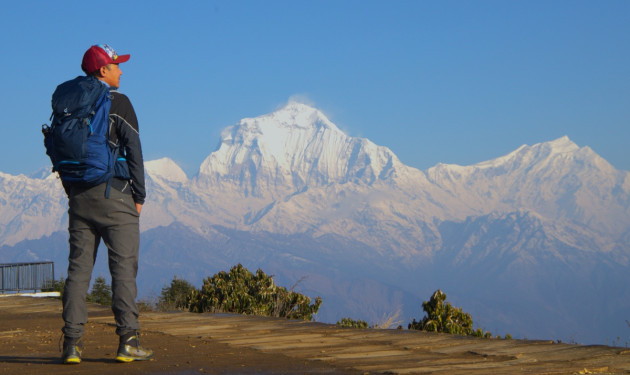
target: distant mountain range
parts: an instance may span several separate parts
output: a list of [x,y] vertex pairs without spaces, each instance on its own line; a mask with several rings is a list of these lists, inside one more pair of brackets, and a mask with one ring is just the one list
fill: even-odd
[[[278,283],[325,300],[317,320],[334,322],[345,316],[376,322],[400,310],[401,325],[423,316],[420,304],[439,288],[446,292],[449,301],[471,313],[476,325],[497,334],[602,344],[630,336],[625,320],[630,318],[630,172],[617,170],[588,147],[579,147],[567,137],[520,148],[504,156],[470,166],[440,164],[425,171],[404,165],[390,149],[343,133],[316,108],[293,102],[272,114],[244,119],[222,131],[220,146],[206,158],[196,175],[189,179],[176,163],[167,158],[146,162],[148,198],[141,221],[142,229],[140,291],[144,296],[156,296],[175,274],[199,286],[203,278],[237,263],[275,275]],[[67,267],[67,203],[58,180],[52,175],[42,178],[0,174],[0,262],[54,259],[58,275]],[[94,273],[107,274],[106,264],[100,261]]]

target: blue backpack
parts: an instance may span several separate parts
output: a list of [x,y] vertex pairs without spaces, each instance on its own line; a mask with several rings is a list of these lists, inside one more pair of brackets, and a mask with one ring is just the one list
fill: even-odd
[[42,132],[44,136],[44,144],[53,166],[51,171],[58,172],[62,181],[81,184],[87,186],[93,186],[110,181],[114,174],[114,169],[118,154],[118,148],[109,145],[109,114],[111,103],[109,87],[94,77],[80,76],[72,80],[60,84],[53,93],[51,102],[53,111],[51,118],[51,125],[42,124]]

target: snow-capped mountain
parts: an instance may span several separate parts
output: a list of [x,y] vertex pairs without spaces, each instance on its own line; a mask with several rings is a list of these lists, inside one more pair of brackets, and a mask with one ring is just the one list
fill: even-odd
[[619,235],[628,229],[630,182],[630,173],[616,170],[588,147],[579,147],[566,136],[556,140],[531,146],[522,146],[508,155],[489,161],[466,167],[441,164],[428,170],[429,179],[453,196],[471,204],[481,214],[497,211],[511,211],[517,209],[529,209],[545,217],[556,220],[570,220],[609,234]]
[[[165,159],[146,164],[151,177],[160,202],[167,201],[169,209],[158,218],[182,216],[172,210],[185,210],[194,220],[186,224],[202,233],[208,223],[239,229],[289,234],[308,233],[314,236],[333,233],[368,244],[376,244],[397,256],[409,257],[419,253],[429,255],[442,245],[434,224],[435,220],[463,220],[468,217],[529,209],[546,218],[600,231],[608,249],[630,226],[630,177],[628,172],[618,171],[587,147],[580,148],[566,137],[532,146],[523,146],[508,155],[470,166],[439,165],[424,172],[402,164],[393,152],[366,139],[350,137],[343,133],[318,110],[303,104],[291,103],[279,111],[253,119],[244,119],[224,130],[219,148],[202,163],[198,176],[186,181],[181,171],[171,172],[174,163]],[[154,228],[161,220],[152,225],[147,219],[145,229]],[[146,210],[155,209],[150,201]],[[161,203],[156,209],[165,210]]]
[[[300,103],[289,103],[286,107],[274,113],[256,118],[243,119],[240,123],[231,126],[223,131],[220,148],[212,154],[201,164],[197,183],[206,183],[210,186],[233,184],[245,196],[263,197],[269,195],[274,198],[286,191],[290,194],[308,188],[351,182],[359,184],[371,185],[378,181],[386,181],[394,177],[397,169],[407,169],[387,147],[378,146],[366,139],[350,137],[343,133],[318,110]],[[284,198],[284,194],[277,197]]]
[[[144,228],[149,229],[164,223],[164,218],[180,216],[174,210],[180,210],[184,207],[191,221],[185,223],[203,234],[208,224],[220,225],[241,230],[253,230],[287,234],[310,233],[314,236],[330,233],[334,233],[371,243],[379,242],[396,253],[409,254],[417,252],[417,238],[423,237],[422,230],[410,224],[404,217],[428,219],[431,215],[428,209],[438,212],[433,193],[446,200],[447,195],[429,185],[424,173],[401,163],[393,152],[366,139],[350,137],[343,133],[318,110],[300,103],[289,103],[285,108],[271,114],[251,119],[245,119],[223,131],[220,146],[203,162],[197,175],[186,183],[178,177],[168,180],[173,162],[166,159],[147,163],[147,170],[152,182],[151,189],[158,192],[157,202],[169,202],[170,209],[164,212],[164,205],[147,204],[146,211],[161,210],[158,220],[145,219]],[[373,226],[360,224],[362,217],[379,216],[387,217],[379,231],[391,231],[398,239],[394,240],[377,232]],[[416,204],[410,207],[405,197],[414,197]],[[402,196],[399,202],[392,202],[392,194]],[[395,234],[404,227],[407,234]],[[418,188],[425,184],[429,189]]]
[[[404,165],[390,149],[341,132],[321,111],[304,104],[292,102],[271,114],[242,120],[222,131],[220,144],[201,165],[198,174],[190,178],[169,158],[145,162],[148,196],[141,221],[143,266],[153,271],[143,287],[166,284],[175,274],[200,279],[239,262],[254,269],[260,267],[291,284],[309,274],[304,286],[310,293],[325,296],[321,315],[330,321],[346,316],[373,319],[391,311],[391,306],[400,305],[406,317],[420,318],[419,303],[440,287],[474,315],[476,311],[487,328],[531,336],[547,332],[566,340],[574,326],[592,327],[585,339],[601,342],[626,326],[621,312],[630,307],[630,289],[625,270],[630,262],[630,172],[617,170],[587,147],[579,147],[567,137],[520,148],[502,157],[469,166],[440,164],[425,171]],[[23,256],[65,260],[66,199],[56,177],[36,178],[0,174],[0,261],[17,261]],[[606,324],[619,320],[622,328],[593,324],[580,309],[606,317]],[[543,306],[548,315],[544,324],[531,318],[540,312],[521,305]],[[593,300],[601,301],[605,313],[595,310]]]
[[24,175],[13,176],[0,172],[0,245],[12,245],[23,240],[40,238],[45,235],[49,235],[67,226],[67,201],[61,189],[61,185],[54,175],[50,174],[42,179],[28,177]]

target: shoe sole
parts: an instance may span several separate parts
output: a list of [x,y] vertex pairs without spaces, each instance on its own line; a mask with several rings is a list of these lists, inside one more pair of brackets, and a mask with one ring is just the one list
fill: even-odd
[[77,364],[81,363],[81,358],[75,357],[72,357],[64,359],[64,364]]
[[135,361],[143,361],[150,360],[154,357],[153,356],[144,358],[142,357],[132,357],[120,355],[119,354],[116,358],[116,361],[122,363],[129,363]]

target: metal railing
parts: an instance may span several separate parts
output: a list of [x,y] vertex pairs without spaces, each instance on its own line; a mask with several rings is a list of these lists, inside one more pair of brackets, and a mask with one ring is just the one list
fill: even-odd
[[11,291],[24,291],[32,290],[34,291],[48,289],[53,287],[54,277],[54,262],[36,262],[34,263],[22,263],[0,264],[0,293]]

